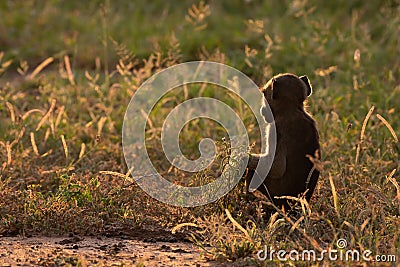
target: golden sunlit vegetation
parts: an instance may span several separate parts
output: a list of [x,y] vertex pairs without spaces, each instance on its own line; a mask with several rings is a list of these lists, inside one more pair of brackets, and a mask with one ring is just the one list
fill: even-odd
[[[293,250],[336,248],[337,238],[347,239],[349,248],[361,250],[369,249],[376,254],[390,254],[400,256],[400,177],[399,173],[400,131],[400,2],[396,0],[376,1],[317,1],[313,0],[273,1],[244,0],[199,2],[185,1],[43,1],[1,1],[0,9],[0,236],[27,235],[99,235],[125,233],[128,229],[163,228],[185,233],[191,241],[203,248],[205,258],[245,265],[268,265],[272,262],[258,262],[256,253],[266,245],[279,249]],[[173,65],[192,60],[207,60],[228,64],[247,74],[260,86],[274,74],[288,72],[310,77],[314,92],[308,102],[309,110],[317,121],[320,135],[323,169],[311,203],[301,202],[298,216],[288,215],[278,210],[266,213],[267,201],[245,193],[242,182],[231,192],[215,203],[195,208],[172,207],[154,200],[141,190],[129,175],[123,156],[121,135],[124,113],[129,101],[143,82],[157,72]],[[236,103],[230,94],[219,95],[212,87],[196,88],[192,90],[179,88],[170,93],[152,113],[146,132],[148,152],[161,172],[180,181],[189,175],[172,169],[163,156],[160,140],[162,120],[176,104],[197,96],[209,96]],[[225,133],[211,120],[195,120],[183,129],[180,139],[185,156],[198,155],[197,142],[207,135],[218,141],[221,156],[228,150],[223,138]],[[242,115],[254,143],[258,144],[256,123],[246,109]],[[213,178],[219,169],[219,163],[205,173],[192,177],[204,183]]]

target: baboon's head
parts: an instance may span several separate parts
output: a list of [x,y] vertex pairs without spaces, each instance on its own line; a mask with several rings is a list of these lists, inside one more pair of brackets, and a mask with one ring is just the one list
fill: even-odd
[[303,76],[299,77],[292,74],[287,73],[285,74],[280,74],[274,77],[268,81],[266,85],[261,89],[268,102],[280,102],[288,104],[292,104],[303,103],[306,98],[311,95],[312,91],[311,85],[307,76]]
[[[286,73],[284,74],[280,74],[275,76],[267,82],[265,86],[261,90],[263,94],[269,105],[274,113],[279,112],[278,110],[289,110],[298,106],[303,107],[303,103],[306,99],[312,92],[312,88],[309,80],[307,76],[303,76],[299,77],[293,74]],[[261,111],[265,118],[267,117],[266,111],[262,107]],[[265,106],[265,103],[262,105]]]

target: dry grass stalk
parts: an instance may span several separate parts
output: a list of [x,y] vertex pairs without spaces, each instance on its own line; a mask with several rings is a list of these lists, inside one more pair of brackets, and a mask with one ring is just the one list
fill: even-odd
[[112,171],[99,171],[100,174],[103,174],[110,175],[126,179],[129,175],[130,172],[129,172],[126,174],[124,174]]
[[10,166],[12,161],[12,153],[11,155],[12,144],[8,143],[10,142],[8,140],[6,143],[7,160],[7,166]]
[[68,147],[66,143],[66,141],[64,135],[61,135],[61,139],[65,155],[66,159],[68,159],[69,151],[68,152]]
[[107,119],[107,117],[101,117],[99,121],[98,122],[98,133],[96,134],[101,135],[102,131],[103,128]]
[[53,111],[56,105],[56,99],[52,99],[50,107],[48,111],[43,117],[38,124],[35,130],[38,131],[45,122],[50,116],[50,115]]
[[340,217],[339,206],[338,201],[338,197],[335,186],[333,180],[332,176],[330,174],[329,176],[329,180],[330,184],[333,197],[334,204],[334,208],[336,213],[338,217],[339,219]]
[[65,110],[65,106],[62,106],[59,110],[55,123],[55,127],[56,129],[61,121],[62,117],[62,114],[63,116]]
[[52,57],[50,57],[48,58],[38,65],[33,72],[29,75],[29,79],[32,79],[38,74],[47,66],[54,61],[54,58]]
[[289,231],[289,235],[296,229],[297,229],[299,225],[304,219],[305,218],[304,215],[300,217],[292,226]]
[[244,229],[232,216],[228,209],[225,209],[225,212],[228,218],[232,223],[232,224],[245,234],[246,237],[250,240],[251,240],[251,238],[247,230]]
[[81,159],[84,155],[86,148],[86,147],[85,143],[82,143],[81,146],[81,148],[78,159]]
[[363,122],[363,123],[360,135],[360,141],[357,147],[356,155],[355,164],[358,164],[361,147],[362,144],[364,140],[366,127],[369,120],[375,108],[375,106],[372,106],[366,116]]
[[392,127],[385,118],[384,118],[379,114],[377,114],[378,119],[382,121],[382,122],[388,129],[392,135],[395,141],[397,142],[399,141],[397,136],[393,128]]
[[35,155],[38,156],[39,156],[38,148],[36,144],[35,139],[34,132],[30,132],[30,138],[33,150]]
[[74,77],[71,67],[70,61],[68,55],[65,55],[64,58],[65,65],[67,73],[68,79],[70,81],[71,85],[75,85]]
[[191,223],[182,223],[180,224],[179,224],[175,226],[171,229],[171,233],[174,234],[181,228],[186,226],[199,227],[197,224]]
[[395,187],[396,189],[396,198],[398,202],[399,206],[399,213],[400,211],[400,186],[396,180],[397,179],[393,178],[394,174],[396,173],[396,169],[394,169],[389,175],[387,178]]
[[14,125],[15,122],[15,111],[13,106],[10,102],[6,102],[7,108],[9,109],[10,113],[11,120]]
[[41,114],[42,115],[43,115],[46,113],[41,110],[37,109],[32,109],[23,114],[21,118],[23,119],[21,120],[26,120],[30,114],[37,112]]

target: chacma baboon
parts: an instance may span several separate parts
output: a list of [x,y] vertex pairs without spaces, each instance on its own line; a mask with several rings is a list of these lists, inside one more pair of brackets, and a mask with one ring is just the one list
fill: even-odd
[[[304,104],[307,97],[311,95],[312,89],[310,82],[306,76],[299,77],[292,74],[280,74],[271,79],[267,83],[261,90],[265,99],[269,105],[273,114],[276,131],[276,150],[272,166],[268,174],[263,183],[258,189],[271,200],[274,204],[280,208],[284,206],[287,211],[291,207],[291,202],[284,198],[276,199],[275,196],[290,196],[297,197],[306,191],[305,198],[309,201],[315,188],[319,176],[319,172],[307,155],[320,159],[319,148],[320,150],[319,137],[315,122],[311,116],[305,111]],[[265,155],[255,154],[251,154],[249,158],[247,178],[251,178],[258,163]],[[261,110],[263,116],[268,123],[266,108],[264,106]]]

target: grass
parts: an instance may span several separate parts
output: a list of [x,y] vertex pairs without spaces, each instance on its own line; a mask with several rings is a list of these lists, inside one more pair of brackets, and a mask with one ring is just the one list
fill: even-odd
[[[211,1],[206,4],[196,3],[195,8],[188,0],[179,4],[154,1],[150,4],[126,1],[93,1],[84,5],[77,1],[62,2],[58,1],[3,1],[0,5],[0,46],[2,50],[0,70],[0,235],[31,234],[102,234],[120,229],[139,228],[146,226],[171,227],[187,222],[194,223],[198,227],[181,227],[190,232],[192,240],[205,249],[204,255],[210,258],[249,264],[268,264],[255,261],[257,251],[267,245],[280,249],[314,249],[335,248],[336,239],[345,238],[352,249],[370,249],[374,254],[393,254],[400,258],[399,126],[400,80],[399,50],[400,5],[399,1],[343,1],[321,2],[311,1]],[[141,84],[154,73],[174,64],[194,59],[211,60],[229,64],[247,74],[260,85],[280,71],[307,74],[314,86],[314,92],[309,101],[309,109],[317,121],[320,133],[324,169],[310,205],[304,204],[299,217],[291,217],[279,211],[266,216],[266,201],[243,193],[241,184],[216,203],[192,209],[169,207],[150,198],[128,177],[121,145],[122,118],[129,100]],[[146,137],[149,154],[159,170],[175,181],[187,181],[189,174],[172,169],[160,152],[160,136],[162,121],[175,105],[186,99],[182,87],[164,98],[152,114],[153,125],[148,125]],[[191,122],[180,136],[185,155],[198,157],[197,142],[205,135],[220,141],[226,133],[208,120]],[[217,94],[211,86],[202,91],[192,87],[187,98],[204,94],[235,103],[230,96]],[[253,142],[258,142],[254,120],[245,110],[242,116]],[[215,162],[208,172],[192,177],[203,183],[212,180],[219,167],[219,162]],[[224,143],[220,142],[219,153],[225,153]]]

